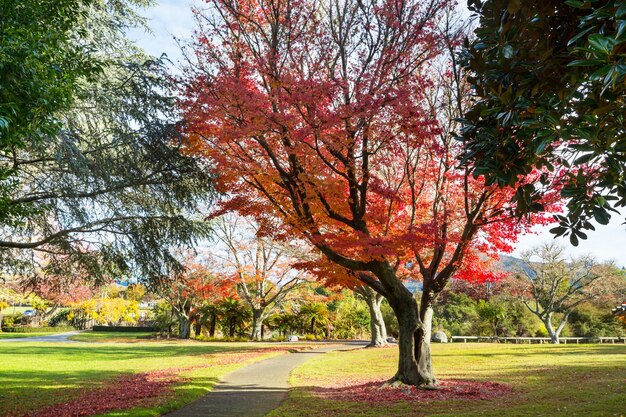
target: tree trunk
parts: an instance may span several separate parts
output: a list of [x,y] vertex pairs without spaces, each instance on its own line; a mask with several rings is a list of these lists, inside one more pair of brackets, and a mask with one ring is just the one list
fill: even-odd
[[383,297],[370,288],[365,286],[358,289],[358,293],[364,298],[368,306],[370,314],[370,327],[371,335],[369,347],[378,347],[387,345],[387,335],[386,328],[380,308]]
[[555,333],[556,335],[557,340],[559,339],[561,331],[562,331],[564,327],[567,323],[568,318],[570,313],[569,312],[565,314],[558,326]]
[[429,304],[425,305],[423,317],[429,322],[425,328],[421,322],[418,306],[414,297],[406,289],[406,294],[387,298],[398,320],[399,328],[399,357],[397,374],[392,378],[391,383],[398,381],[405,384],[423,387],[433,387],[437,382],[434,376],[431,363],[430,346],[430,326],[432,318],[432,308]]
[[191,323],[188,317],[183,314],[178,314],[179,326],[179,338],[184,339],[188,339],[190,338],[191,328]]
[[570,313],[566,313],[555,330],[552,323],[552,313],[548,313],[543,320],[545,326],[551,339],[551,343],[556,344],[560,344],[560,334],[567,322]]
[[199,320],[194,324],[194,328],[195,336],[200,336],[201,332],[201,328],[202,326]]
[[314,335],[315,333],[316,318],[314,315],[311,320],[310,329],[310,333]]
[[427,381],[425,385],[429,386],[437,383],[432,365],[432,358],[430,346],[431,342],[432,326],[432,321],[434,312],[432,304],[434,296],[428,291],[423,291],[420,307],[420,319],[423,325],[415,332],[415,354],[418,366],[418,371],[422,378]]
[[231,338],[235,336],[236,322],[236,318],[233,316],[231,316],[229,322],[229,335]]
[[209,330],[209,336],[213,338],[215,336],[216,324],[216,314],[212,314],[211,316]]
[[253,317],[252,328],[250,336],[250,340],[262,340],[262,329],[263,323],[262,310],[253,309]]
[[550,312],[544,317],[543,321],[546,328],[548,332],[552,344],[558,344],[560,343],[559,338],[560,331],[563,327],[560,327],[558,333],[553,327],[551,319],[552,319],[552,313]]

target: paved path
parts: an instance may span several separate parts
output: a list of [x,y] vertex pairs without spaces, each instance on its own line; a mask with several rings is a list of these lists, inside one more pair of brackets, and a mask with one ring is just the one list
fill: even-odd
[[255,363],[235,371],[225,376],[222,380],[210,393],[180,409],[168,414],[167,417],[261,417],[278,407],[287,396],[289,389],[288,378],[292,370],[312,358],[333,350],[342,350],[362,347],[366,344],[339,344],[329,345],[307,351],[282,355]]
[[79,331],[73,331],[71,332],[61,333],[42,336],[28,337],[16,338],[0,339],[0,343],[5,342],[52,342],[73,343],[77,343],[76,341],[70,340],[68,338],[81,332]]

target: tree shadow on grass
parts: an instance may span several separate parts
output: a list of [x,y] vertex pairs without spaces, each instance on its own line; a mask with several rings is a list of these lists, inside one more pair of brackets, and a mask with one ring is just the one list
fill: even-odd
[[88,358],[92,360],[121,360],[139,358],[153,358],[177,356],[189,356],[211,354],[216,353],[243,352],[252,351],[254,347],[213,346],[191,345],[160,345],[148,346],[133,344],[122,346],[115,344],[71,344],[63,345],[51,344],[23,345],[0,346],[0,355],[9,355],[16,358],[26,358],[35,355],[40,357],[46,355],[67,357],[69,361],[82,361]]

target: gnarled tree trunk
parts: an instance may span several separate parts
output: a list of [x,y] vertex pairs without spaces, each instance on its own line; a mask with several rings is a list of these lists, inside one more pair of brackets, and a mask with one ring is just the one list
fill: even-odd
[[[392,378],[391,383],[398,381],[405,384],[423,387],[430,387],[436,385],[437,381],[433,371],[430,350],[430,338],[432,315],[432,306],[424,308],[421,315],[416,301],[412,294],[406,289],[406,293],[397,298],[393,296],[388,299],[398,321],[400,333],[399,338],[399,357],[397,374]],[[424,316],[425,322],[419,317]]]
[[415,333],[415,355],[418,366],[418,371],[424,378],[427,381],[425,385],[429,386],[437,383],[432,365],[432,359],[430,346],[431,342],[433,312],[433,294],[428,291],[424,291],[422,295],[420,306],[420,319],[422,324]]

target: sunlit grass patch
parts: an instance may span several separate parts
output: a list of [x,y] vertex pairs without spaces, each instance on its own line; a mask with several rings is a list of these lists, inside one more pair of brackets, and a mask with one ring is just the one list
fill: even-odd
[[[291,381],[295,388],[287,401],[270,416],[317,416],[316,410],[324,409],[328,416],[459,416],[619,416],[623,414],[626,397],[623,371],[626,367],[626,346],[614,345],[558,345],[438,344],[433,346],[434,364],[437,376],[443,381],[458,380],[499,383],[510,387],[510,391],[490,400],[470,397],[466,399],[453,398],[441,400],[407,401],[401,398],[396,401],[383,401],[378,405],[377,390],[369,390],[371,398],[363,395],[363,386],[369,381],[383,381],[394,375],[397,358],[397,349],[364,349],[348,352],[334,352],[307,362],[292,373]],[[334,388],[349,394],[353,390],[355,397],[325,395]],[[386,391],[380,391],[380,396],[387,395]]]

